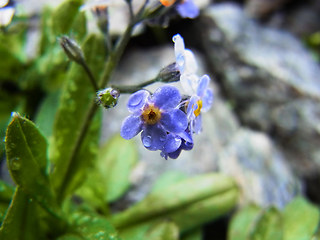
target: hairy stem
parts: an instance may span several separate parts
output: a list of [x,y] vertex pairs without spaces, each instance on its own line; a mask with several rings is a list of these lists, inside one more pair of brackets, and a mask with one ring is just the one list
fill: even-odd
[[116,89],[120,91],[120,93],[133,93],[140,90],[145,87],[159,81],[159,78],[157,77],[155,78],[150,80],[142,83],[140,84],[135,85],[123,86],[112,85],[111,87]]
[[[78,137],[72,151],[69,163],[67,169],[65,177],[64,175],[63,183],[58,192],[57,195],[58,202],[61,203],[65,196],[66,191],[68,187],[68,184],[73,177],[75,173],[76,169],[73,168],[75,162],[78,161],[76,157],[87,134],[89,128],[91,124],[93,118],[98,108],[98,106],[95,101],[92,101],[80,130]],[[128,26],[125,32],[122,36],[117,43],[114,50],[110,52],[107,61],[105,65],[104,71],[98,85],[99,88],[104,88],[108,83],[115,68],[118,64],[127,44],[129,41],[133,30],[135,25],[142,20],[141,15],[142,17],[142,10],[139,12]]]
[[92,73],[90,69],[85,61],[83,61],[80,65],[82,66],[88,76],[93,87],[96,93],[99,89],[99,88],[95,79],[95,78]]

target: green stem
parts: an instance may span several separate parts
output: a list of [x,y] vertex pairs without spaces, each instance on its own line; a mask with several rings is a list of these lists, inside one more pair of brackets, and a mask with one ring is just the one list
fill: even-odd
[[[74,164],[77,160],[76,157],[78,153],[85,138],[94,116],[98,108],[98,106],[95,101],[92,101],[79,134],[76,142],[72,151],[70,160],[67,169],[66,174],[62,182],[63,183],[58,192],[57,195],[58,202],[61,203],[65,195],[66,189],[67,191],[68,184],[74,175],[76,169],[73,168]],[[109,54],[108,59],[106,63],[102,77],[98,83],[99,88],[104,88],[108,83],[115,68],[120,60],[125,48],[129,41],[133,30],[135,25],[141,20],[142,13],[140,10],[135,18],[128,26],[125,32],[120,39],[117,44],[114,50]]]
[[159,78],[157,77],[155,78],[150,80],[137,85],[126,86],[122,86],[112,85],[111,87],[116,89],[120,91],[120,93],[133,93],[140,90],[146,86],[147,86],[159,81]]
[[92,73],[90,69],[85,61],[84,61],[81,63],[80,64],[83,68],[87,74],[93,87],[96,93],[99,89],[99,88],[95,79],[95,78]]

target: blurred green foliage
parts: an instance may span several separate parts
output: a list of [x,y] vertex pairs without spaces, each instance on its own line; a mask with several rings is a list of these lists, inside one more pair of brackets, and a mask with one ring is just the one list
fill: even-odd
[[233,216],[228,232],[228,240],[254,240],[258,239],[267,240],[274,240],[278,239],[283,240],[303,240],[312,239],[316,234],[318,230],[320,217],[320,211],[318,207],[310,203],[302,197],[295,197],[283,210],[279,210],[273,207],[269,207],[264,209],[254,205],[247,206],[241,209]]

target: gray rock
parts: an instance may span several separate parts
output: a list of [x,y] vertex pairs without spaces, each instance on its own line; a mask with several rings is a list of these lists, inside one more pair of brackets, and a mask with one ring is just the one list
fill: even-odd
[[246,10],[251,16],[259,18],[265,17],[267,15],[278,9],[285,3],[289,1],[290,0],[247,0],[245,4],[245,8]]
[[320,84],[319,80],[320,72],[319,66],[314,61],[311,55],[298,40],[286,32],[264,27],[249,19],[238,5],[230,4],[217,4],[208,9],[205,14],[212,22],[206,25],[205,30],[207,38],[202,38],[208,56],[212,65],[221,78],[220,82],[228,96],[233,100],[237,112],[241,120],[245,125],[262,130],[274,136],[281,143],[291,160],[295,162],[295,170],[303,176],[320,172],[319,145],[320,135],[319,130],[320,114]]
[[264,207],[274,205],[280,208],[284,207],[301,189],[299,181],[297,181],[283,155],[276,147],[270,138],[266,135],[260,132],[256,132],[246,129],[240,129],[237,133],[220,154],[220,160],[219,162],[220,170],[234,177],[239,185],[241,190],[241,199],[240,203],[254,202],[254,203]]

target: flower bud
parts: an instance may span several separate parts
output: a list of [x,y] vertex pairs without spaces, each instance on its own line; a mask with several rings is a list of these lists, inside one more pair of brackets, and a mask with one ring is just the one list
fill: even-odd
[[180,72],[176,63],[173,63],[160,70],[159,74],[158,75],[159,81],[162,82],[168,83],[172,82],[176,82],[180,80]]
[[59,40],[61,46],[66,54],[70,60],[74,61],[80,64],[84,63],[84,55],[79,45],[73,40],[66,36],[62,36]]
[[112,108],[116,106],[118,99],[120,95],[120,93],[117,89],[111,88],[107,88],[103,90],[97,92],[97,103],[108,109],[108,108]]

